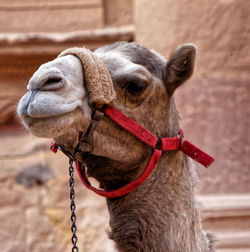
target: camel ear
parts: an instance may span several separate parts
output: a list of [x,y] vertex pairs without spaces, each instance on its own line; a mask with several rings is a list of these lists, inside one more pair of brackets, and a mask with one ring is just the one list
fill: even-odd
[[184,44],[177,48],[177,49],[171,56],[165,67],[165,80],[164,80],[167,91],[172,95],[177,87],[178,87],[183,83],[189,78],[190,78],[193,72],[196,52],[196,46],[192,44]]

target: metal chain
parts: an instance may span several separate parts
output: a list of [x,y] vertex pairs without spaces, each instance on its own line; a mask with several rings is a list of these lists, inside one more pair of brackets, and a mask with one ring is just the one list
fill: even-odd
[[72,224],[71,226],[72,236],[71,240],[73,245],[72,250],[72,252],[78,252],[78,248],[76,244],[77,244],[78,239],[76,233],[77,229],[76,222],[76,215],[75,213],[76,207],[74,199],[75,201],[74,179],[74,172],[73,161],[71,158],[69,161],[69,173],[70,177],[69,181],[70,189],[70,198],[71,202],[70,206],[71,212],[71,220]]

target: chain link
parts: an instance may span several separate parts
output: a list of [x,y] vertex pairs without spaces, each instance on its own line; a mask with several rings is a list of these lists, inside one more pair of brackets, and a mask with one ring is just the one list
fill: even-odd
[[69,173],[70,177],[69,181],[70,189],[70,198],[71,202],[70,206],[71,212],[71,220],[72,224],[71,226],[72,236],[71,240],[73,245],[72,248],[72,252],[78,252],[78,248],[76,244],[77,244],[78,239],[76,233],[77,229],[76,222],[76,215],[75,213],[76,207],[74,199],[75,201],[74,179],[74,172],[73,161],[71,158],[69,161]]

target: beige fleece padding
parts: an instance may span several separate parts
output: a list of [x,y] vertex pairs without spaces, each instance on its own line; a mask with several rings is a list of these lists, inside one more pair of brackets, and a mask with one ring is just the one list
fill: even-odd
[[97,108],[101,108],[104,105],[112,105],[116,95],[112,82],[111,78],[108,72],[101,59],[88,49],[86,48],[80,48],[74,47],[76,48],[71,48],[67,49],[61,53],[58,57],[61,57],[67,55],[73,55],[79,58],[82,63],[85,80],[85,84],[87,87],[89,100],[89,104]]

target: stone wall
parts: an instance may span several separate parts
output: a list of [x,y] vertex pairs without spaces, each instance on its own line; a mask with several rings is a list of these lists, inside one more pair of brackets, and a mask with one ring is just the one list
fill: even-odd
[[149,47],[155,49],[167,57],[178,46],[183,43],[195,43],[198,48],[195,72],[191,80],[176,92],[177,104],[181,112],[181,124],[187,138],[214,156],[216,160],[213,166],[207,170],[198,166],[198,171],[201,181],[201,193],[250,193],[250,178],[249,174],[250,164],[249,154],[250,150],[250,123],[249,119],[250,113],[250,77],[249,73],[250,61],[250,14],[250,2],[243,0],[216,0],[204,1],[196,0],[192,1],[184,0],[177,1],[167,0],[135,0],[136,40]]
[[[0,0],[0,185],[1,189],[0,194],[0,247],[2,252],[18,252],[71,251],[70,210],[69,191],[68,160],[60,153],[55,155],[49,151],[50,140],[36,138],[30,135],[18,122],[15,112],[18,100],[26,91],[27,84],[34,71],[42,64],[55,58],[62,50],[71,47],[84,45],[93,50],[101,46],[120,40],[133,41],[132,12],[132,1],[128,1],[124,6],[124,0],[42,0],[38,1],[26,0],[21,1],[15,0],[10,1]],[[104,199],[86,191],[76,175],[77,234],[79,239],[78,245],[79,251],[98,252],[112,252],[114,248],[113,243],[107,238],[108,222],[108,213]]]
[[19,1],[17,0],[8,1],[4,0],[0,0],[0,33],[21,32],[23,33],[28,32],[69,32],[102,28],[108,25],[113,26],[129,25],[133,24],[133,0],[76,0],[72,1],[68,0],[45,0],[37,2],[30,0]]
[[58,1],[60,0],[45,0],[37,2],[30,0],[19,1],[17,0],[10,1],[0,0],[0,32],[4,33],[15,32],[56,32],[75,31],[98,28],[102,28],[104,25],[104,10],[101,0],[76,0],[72,1],[66,0]]
[[[69,190],[68,161],[66,157],[60,153],[54,154],[49,151],[50,140],[35,138],[23,130],[13,128],[9,131],[1,131],[0,134],[0,172],[1,197],[0,206],[0,219],[1,223],[0,232],[0,243],[1,251],[6,252],[36,252],[53,251],[58,252],[67,251],[71,251],[70,210]],[[77,233],[79,240],[78,245],[79,251],[100,252],[109,252],[113,251],[113,243],[107,238],[106,231],[108,228],[108,213],[105,204],[105,200],[85,190],[78,177],[75,176],[76,182],[75,186],[76,194]]]
[[[216,164],[208,170],[200,167],[199,172],[202,183],[201,193],[224,193],[249,192],[249,125],[248,120],[249,108],[249,46],[246,42],[249,37],[249,1],[220,0],[202,1],[136,0],[133,10],[133,1],[115,0],[77,0],[73,3],[69,0],[43,0],[38,2],[30,0],[0,0],[0,191],[0,243],[1,251],[8,252],[21,251],[19,252],[71,251],[69,197],[67,159],[60,153],[55,155],[48,150],[50,140],[34,138],[19,125],[15,113],[15,107],[21,95],[25,92],[28,79],[39,65],[54,58],[62,50],[68,47],[86,45],[92,49],[117,40],[133,40],[133,13],[135,9],[135,17],[138,41],[161,52],[167,57],[170,51],[181,43],[192,42],[198,45],[197,67],[193,79],[179,90],[176,98],[181,111],[183,128],[188,138],[216,157]],[[216,230],[220,233],[220,251],[234,247],[236,252],[241,248],[249,250],[249,236],[250,210],[249,196],[218,196],[214,195],[201,197],[205,229]],[[107,238],[108,222],[108,212],[104,200],[85,190],[76,175],[76,193],[79,251],[98,252],[114,252],[114,244]],[[230,231],[237,226],[237,233]]]
[[45,0],[37,2],[31,0],[19,1],[15,0],[11,1],[0,0],[0,127],[7,124],[15,122],[15,106],[20,97],[25,91],[28,80],[36,69],[42,64],[55,58],[59,53],[67,48],[76,46],[80,47],[84,45],[92,50],[107,44],[120,40],[129,41],[133,40],[132,11],[133,1],[127,1],[125,5],[122,0],[78,0],[73,2],[69,0],[58,1],[58,0],[49,1]]
[[119,26],[124,25],[133,24],[134,10],[133,0],[125,0],[127,1],[121,0],[104,0],[104,4],[105,12],[104,16],[105,24],[111,26],[109,25],[114,25]]
[[249,239],[250,235],[249,201],[250,189],[250,161],[249,157],[250,149],[250,85],[250,77],[249,73],[250,61],[250,2],[242,0],[194,0],[190,1],[184,0],[175,1],[171,0],[135,0],[135,14],[136,40],[149,48],[153,48],[168,57],[175,48],[184,43],[194,43],[198,47],[197,51],[196,66],[193,77],[175,93],[177,104],[180,110],[181,126],[187,138],[215,157],[215,162],[209,169],[205,169],[196,163],[197,171],[200,179],[199,192],[201,198],[204,229],[210,230],[216,236],[217,252],[250,251]]

